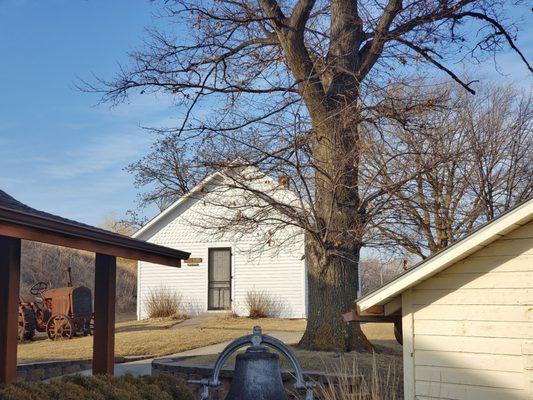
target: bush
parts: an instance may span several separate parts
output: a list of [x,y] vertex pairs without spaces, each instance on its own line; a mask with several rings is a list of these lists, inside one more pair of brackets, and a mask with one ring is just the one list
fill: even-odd
[[165,288],[160,288],[150,292],[146,300],[147,313],[150,318],[175,318],[182,317],[184,314],[182,308],[182,297],[179,295]]
[[398,400],[403,399],[402,375],[400,366],[395,364],[391,364],[386,368],[378,368],[375,357],[370,371],[365,371],[360,368],[356,362],[349,364],[346,362],[341,363],[327,374],[326,381],[317,383],[315,387],[315,399],[324,400]]
[[281,313],[281,306],[280,302],[270,296],[267,292],[261,291],[248,291],[246,297],[246,305],[248,309],[249,317],[253,319],[272,317],[278,317]]
[[183,381],[167,375],[135,377],[130,376],[114,377],[102,375],[84,377],[79,375],[75,375],[52,381],[50,383],[38,382],[32,383],[20,382],[0,387],[0,400],[126,400],[194,400],[193,394]]

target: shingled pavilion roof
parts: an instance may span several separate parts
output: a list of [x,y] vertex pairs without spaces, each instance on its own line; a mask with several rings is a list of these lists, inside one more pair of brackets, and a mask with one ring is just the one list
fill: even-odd
[[189,258],[189,253],[157,245],[68,219],[32,208],[15,199],[4,191],[0,190],[0,235],[13,237],[69,247],[121,257],[180,267],[180,260]]
[[189,253],[157,245],[101,229],[31,208],[0,189],[0,385],[14,381],[17,377],[17,343],[19,322],[18,310],[20,290],[21,258],[21,243],[23,239],[89,251],[96,254],[95,259],[93,362],[93,373],[114,374],[114,345],[116,282],[116,257],[120,257],[176,267],[180,267],[182,259],[189,259]]

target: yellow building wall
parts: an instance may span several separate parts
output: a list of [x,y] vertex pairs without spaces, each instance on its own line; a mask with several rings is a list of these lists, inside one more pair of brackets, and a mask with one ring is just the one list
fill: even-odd
[[514,400],[533,399],[533,221],[504,236],[461,261],[403,293],[402,300],[404,335],[404,370],[406,399]]

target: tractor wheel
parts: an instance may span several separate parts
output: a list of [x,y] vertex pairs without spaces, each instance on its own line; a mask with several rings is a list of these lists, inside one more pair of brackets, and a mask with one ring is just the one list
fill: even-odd
[[22,340],[23,340],[24,330],[23,323],[22,325],[20,320],[19,319],[18,328],[18,336],[17,336],[19,341]]
[[33,312],[32,310],[28,308],[23,306],[19,306],[18,323],[18,340],[31,340],[35,335],[35,326]]
[[48,337],[52,340],[56,340],[71,339],[76,333],[74,325],[71,319],[67,316],[59,314],[54,316],[48,321],[47,326],[47,333]]

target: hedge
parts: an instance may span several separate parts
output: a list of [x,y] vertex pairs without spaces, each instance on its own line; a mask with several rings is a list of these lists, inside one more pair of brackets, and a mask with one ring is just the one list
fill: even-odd
[[130,376],[114,377],[104,375],[88,376],[73,375],[49,382],[51,383],[38,382],[30,383],[21,381],[8,385],[0,386],[0,400],[123,400],[194,400],[193,394],[183,381],[167,375],[135,377]]

